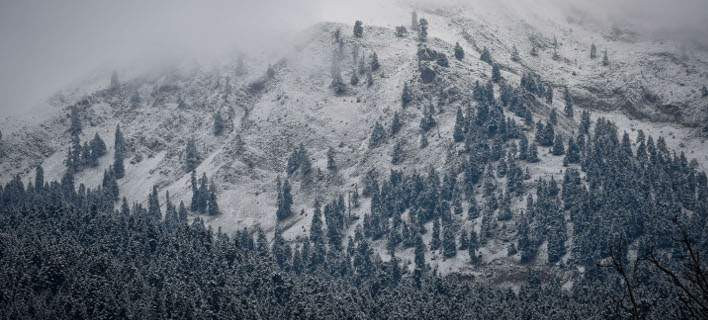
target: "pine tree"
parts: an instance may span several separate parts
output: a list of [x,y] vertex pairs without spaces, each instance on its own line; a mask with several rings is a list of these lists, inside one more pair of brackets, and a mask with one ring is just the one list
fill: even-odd
[[218,136],[222,134],[224,129],[224,121],[219,110],[214,115],[213,132],[215,136]]
[[390,127],[391,136],[394,136],[399,132],[403,125],[401,119],[400,114],[397,110],[393,116]]
[[35,170],[35,176],[34,183],[35,191],[39,193],[41,191],[44,189],[44,170],[42,166],[38,165]]
[[464,116],[461,110],[462,109],[458,107],[456,115],[455,123],[453,131],[453,138],[455,142],[461,142],[465,139],[464,135],[465,121]]
[[363,22],[359,20],[357,20],[354,25],[353,33],[354,37],[358,38],[362,38],[364,29],[363,28]]
[[540,160],[538,157],[538,151],[536,143],[532,143],[529,149],[529,152],[527,161],[530,163],[536,163],[540,161]]
[[201,211],[200,207],[199,206],[199,201],[200,197],[198,183],[196,176],[196,172],[195,171],[191,171],[191,183],[192,197],[191,199],[190,210],[195,211],[193,212]]
[[151,194],[149,195],[148,204],[148,217],[153,221],[159,221],[162,216],[160,208],[159,197],[157,190],[157,186],[153,186]]
[[608,57],[607,50],[604,50],[603,55],[603,63],[602,61],[603,66],[609,66],[610,64],[609,58]]
[[495,63],[492,66],[492,80],[494,83],[498,83],[502,78],[501,79],[501,74],[499,64]]
[[350,83],[352,86],[356,86],[358,85],[360,80],[356,71],[357,70],[353,70],[352,75],[350,79]]
[[185,151],[184,161],[185,169],[188,172],[195,170],[198,165],[199,161],[199,157],[195,141],[194,139],[189,139],[186,146]]
[[558,112],[557,114],[556,108],[551,108],[551,111],[549,115],[549,121],[550,125],[546,127],[553,126],[554,126],[558,124]]
[[208,190],[207,209],[207,213],[211,216],[216,216],[220,214],[221,213],[219,207],[217,200],[217,193],[216,186],[213,180],[212,180]]
[[420,42],[427,42],[428,30],[428,22],[425,18],[421,18],[419,21],[418,26],[418,37]]
[[106,154],[107,150],[105,143],[101,138],[98,133],[96,133],[91,141],[90,146],[91,152],[94,157],[97,158],[104,156]]
[[597,56],[597,48],[595,44],[593,43],[591,44],[590,53],[590,57],[591,59],[595,59]]
[[337,169],[337,167],[335,159],[336,153],[334,149],[335,148],[329,147],[327,153],[327,169],[332,173],[336,173]]
[[125,141],[119,125],[117,125],[115,131],[114,154],[113,170],[116,179],[124,178],[125,172],[124,164],[125,152]]
[[515,62],[520,62],[521,58],[520,59],[520,54],[516,46],[514,44],[512,51],[511,60]]
[[469,243],[467,247],[470,259],[470,263],[475,266],[479,261],[479,257],[477,254],[477,250],[479,246],[479,241],[478,241],[476,232],[473,229],[470,233],[469,239]]
[[393,165],[397,165],[401,163],[403,160],[402,142],[399,140],[397,141],[396,141],[393,147],[391,155],[391,162]]
[[566,117],[570,118],[572,119],[574,115],[572,98],[569,91],[567,87],[566,86],[564,93],[565,108],[564,110]]
[[[705,86],[705,84],[702,88],[702,97],[708,97],[708,87]],[[1,133],[0,135],[0,141],[1,139]]]
[[590,114],[587,110],[583,110],[581,114],[581,119],[580,126],[579,130],[580,134],[588,135],[590,132],[591,121],[590,118]]
[[554,90],[552,85],[549,84],[545,87],[547,88],[546,93],[546,103],[550,105],[552,105],[553,102]]
[[373,149],[379,146],[384,142],[385,136],[385,131],[382,125],[377,121],[373,127],[371,135],[369,139],[369,149]]
[[456,59],[460,60],[460,61],[464,59],[464,55],[465,55],[464,49],[460,46],[459,42],[456,42],[454,49],[454,55],[456,58]]
[[440,220],[436,218],[433,222],[432,235],[431,239],[430,248],[431,250],[435,250],[440,249],[441,245],[440,232]]
[[565,162],[574,164],[580,162],[580,149],[579,147],[575,142],[572,136],[571,135],[568,142],[568,146],[565,158],[564,160]]
[[457,252],[457,245],[455,240],[454,231],[452,223],[449,221],[444,223],[443,228],[442,243],[442,247],[443,255],[449,258],[455,256]]
[[277,207],[276,216],[279,221],[287,218],[292,215],[292,209],[291,209],[293,202],[291,192],[291,187],[287,178],[286,178],[279,192],[277,200]]
[[412,92],[407,82],[405,82],[403,87],[401,99],[402,99],[402,106],[405,108],[412,100]]
[[428,142],[426,134],[423,132],[421,132],[421,135],[419,143],[420,148],[423,149],[427,147],[428,146]]
[[491,54],[488,48],[486,47],[485,47],[480,57],[480,60],[485,62],[491,65],[493,64],[493,62]]
[[377,71],[380,67],[380,65],[377,54],[375,52],[371,54],[370,70],[373,71]]
[[555,135],[554,143],[552,147],[551,153],[556,156],[559,156],[564,154],[564,150],[565,148],[563,138],[559,135]]
[[82,131],[82,127],[80,118],[78,110],[78,107],[74,106],[73,105],[70,109],[70,126],[69,131],[72,136],[79,136]]

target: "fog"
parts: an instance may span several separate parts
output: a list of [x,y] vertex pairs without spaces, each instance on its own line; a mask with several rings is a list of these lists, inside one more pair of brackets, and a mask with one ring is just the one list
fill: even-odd
[[[348,21],[358,16],[365,20],[371,15],[383,16],[395,1],[297,0],[205,0],[199,1],[173,0],[169,1],[129,0],[42,0],[0,0],[0,114],[25,113],[28,108],[45,100],[49,95],[89,74],[132,65],[152,65],[190,58],[209,60],[239,49],[266,49],[275,44],[282,44],[289,36],[315,22],[326,20]],[[584,1],[577,0],[574,4],[612,20],[632,23],[653,36],[667,36],[705,44],[708,40],[708,0],[604,0]],[[564,6],[570,2],[557,0]]]

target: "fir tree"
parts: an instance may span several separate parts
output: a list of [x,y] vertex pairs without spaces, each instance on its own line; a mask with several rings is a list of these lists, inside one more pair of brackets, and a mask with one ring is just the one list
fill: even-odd
[[44,170],[42,166],[38,165],[35,170],[35,176],[34,183],[35,191],[39,193],[41,191],[44,189]]
[[355,21],[353,32],[354,37],[358,38],[362,38],[364,29],[363,28],[363,22],[359,20]]
[[554,143],[552,147],[551,153],[556,156],[559,156],[564,154],[564,150],[565,148],[563,138],[559,135],[555,135]]
[[402,106],[405,108],[412,100],[412,92],[407,82],[405,82],[403,87],[401,99],[402,99]]
[[511,60],[515,62],[520,62],[521,59],[520,56],[519,52],[516,46],[514,44],[512,51]]
[[430,248],[431,250],[435,250],[440,249],[441,245],[440,230],[441,226],[440,225],[440,219],[436,218],[433,222],[432,235],[431,239]]
[[123,178],[125,174],[124,161],[126,149],[125,145],[125,141],[119,125],[117,125],[115,131],[114,154],[113,170],[116,178],[117,179]]
[[590,132],[591,121],[590,118],[590,114],[587,110],[583,110],[581,114],[581,120],[579,129],[579,133],[581,134],[588,135]]
[[391,154],[391,162],[393,165],[397,165],[401,163],[403,160],[402,142],[399,140],[394,143],[394,145]]
[[213,127],[213,132],[215,136],[219,136],[223,133],[224,127],[224,121],[219,110],[214,114]]
[[476,232],[473,229],[470,233],[469,239],[469,243],[467,247],[470,259],[470,264],[474,265],[478,264],[479,260],[479,256],[477,254],[477,250],[479,246],[479,241],[478,241]]
[[186,172],[194,171],[198,165],[199,161],[199,157],[195,141],[194,139],[189,139],[186,146],[185,150],[184,163]]
[[455,240],[454,231],[452,223],[448,221],[444,223],[443,228],[442,243],[442,247],[443,255],[449,258],[455,256],[457,252],[457,245]]
[[217,195],[216,186],[213,180],[212,180],[208,190],[207,207],[207,213],[211,216],[216,216],[220,214],[220,211],[219,206],[217,200]]
[[501,79],[501,74],[499,64],[495,63],[492,66],[492,80],[494,83],[498,83],[502,78]]
[[337,167],[335,159],[336,153],[334,149],[335,148],[329,147],[327,153],[327,169],[332,173],[336,173],[337,169]]
[[384,142],[385,136],[385,131],[382,125],[377,121],[373,127],[371,135],[369,139],[369,149],[373,149],[379,146]]
[[419,20],[418,27],[418,37],[420,42],[427,42],[428,30],[428,22],[426,19],[422,18]]
[[608,57],[607,50],[604,50],[603,55],[603,60],[602,62],[603,66],[609,66],[610,64],[609,58]]
[[377,54],[375,52],[371,54],[370,70],[373,71],[377,71],[380,67],[380,65]]
[[464,55],[465,55],[464,49],[460,46],[459,42],[456,42],[454,49],[454,55],[456,58],[456,59],[460,60],[460,61],[464,59]]
[[572,98],[569,91],[567,87],[566,86],[564,93],[565,108],[564,110],[566,117],[570,118],[572,119],[574,115]]
[[453,131],[453,138],[455,142],[462,142],[464,139],[464,135],[465,121],[461,108],[458,107],[456,115],[455,123]]
[[[705,84],[702,88],[702,96],[703,98],[708,97],[708,87],[706,87]],[[0,141],[1,139],[1,133],[0,135]]]
[[115,71],[113,71],[110,78],[110,89],[115,90],[119,88],[120,86],[120,84],[117,72]]
[[491,54],[488,48],[486,47],[485,47],[480,57],[480,60],[485,62],[491,65],[493,64],[493,62]]
[[428,142],[426,134],[423,132],[421,132],[420,140],[419,141],[419,145],[422,150],[428,146]]
[[400,113],[396,111],[393,116],[390,127],[391,136],[395,136],[400,130],[401,129],[403,124],[402,123]]
[[597,56],[597,48],[595,44],[593,43],[591,44],[590,53],[590,57],[591,59],[595,59]]
[[276,216],[279,221],[287,218],[292,215],[292,209],[291,209],[293,202],[291,192],[291,187],[287,178],[286,178],[283,184],[282,183],[282,188],[278,191],[277,206]]
[[540,161],[540,160],[538,157],[538,151],[536,143],[532,143],[530,147],[529,148],[529,152],[527,161],[530,163],[536,163]]

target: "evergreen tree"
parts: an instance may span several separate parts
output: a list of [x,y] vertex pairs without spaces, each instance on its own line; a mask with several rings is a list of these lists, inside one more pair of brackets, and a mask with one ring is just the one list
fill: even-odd
[[526,160],[530,163],[536,163],[540,161],[540,160],[538,157],[538,150],[536,144],[537,143],[532,143],[530,147],[529,148],[528,160]]
[[607,50],[604,50],[603,55],[603,66],[609,66],[610,64],[609,58],[608,57]]
[[384,142],[385,136],[385,131],[382,125],[377,121],[373,127],[371,135],[369,139],[369,149],[373,149],[379,146]]
[[462,109],[458,107],[456,115],[455,126],[454,124],[453,134],[453,138],[455,142],[461,142],[464,140],[464,136],[465,120],[461,110]]
[[393,116],[390,127],[391,136],[394,136],[399,132],[403,125],[401,119],[400,114],[397,110]]
[[404,85],[402,93],[402,106],[405,108],[412,100],[412,92],[407,82],[403,84]]
[[590,57],[591,59],[595,59],[597,56],[597,48],[595,44],[593,43],[591,44],[590,53]]
[[335,160],[336,153],[334,149],[335,148],[329,147],[327,153],[327,169],[332,173],[336,173],[337,169],[337,166]]
[[555,138],[554,143],[552,147],[551,153],[556,156],[559,156],[564,154],[564,150],[565,148],[563,138],[559,135],[555,135]]
[[554,126],[558,124],[558,114],[556,110],[557,109],[553,107],[552,109],[551,107],[551,111],[549,115],[549,121],[550,125],[546,127],[553,126]]
[[189,139],[186,146],[185,151],[184,162],[186,172],[194,171],[197,167],[199,162],[199,157],[195,141],[194,139]]
[[216,186],[213,180],[212,180],[208,190],[207,207],[207,213],[211,216],[216,216],[220,214],[220,211],[219,206],[217,200]]
[[476,232],[473,229],[470,233],[469,239],[469,243],[467,247],[470,259],[470,264],[474,265],[478,264],[479,260],[479,256],[477,254],[477,250],[479,246],[479,241],[478,241]]
[[35,191],[39,193],[41,191],[44,189],[44,170],[42,166],[38,165],[35,170],[35,176],[34,183]]
[[494,83],[498,83],[502,78],[501,79],[501,74],[499,64],[495,63],[492,66],[492,80]]
[[418,37],[420,42],[427,42],[428,30],[428,22],[425,18],[421,18],[419,21],[418,26]]
[[488,48],[486,47],[485,47],[479,59],[491,65],[493,64],[493,62],[491,54]]
[[353,70],[352,73],[352,75],[350,79],[350,83],[352,86],[356,86],[358,85],[360,80],[356,71],[357,70]]
[[520,59],[520,54],[516,46],[514,44],[512,51],[511,60],[515,62],[520,62],[521,58]]
[[115,131],[114,154],[113,170],[116,179],[122,178],[125,174],[124,161],[126,148],[125,145],[125,141],[119,125],[117,125]]
[[580,161],[580,148],[575,142],[572,136],[569,138],[568,145],[566,155],[564,161],[564,162],[571,163],[579,163]]
[[452,223],[449,221],[444,223],[443,228],[442,243],[442,247],[443,255],[449,258],[455,256],[457,252],[457,245],[455,240],[454,231]]
[[460,60],[460,61],[464,59],[464,55],[465,55],[464,49],[460,46],[459,42],[456,42],[454,49],[454,55],[456,58],[456,59]]
[[353,32],[354,37],[358,38],[362,38],[364,29],[363,28],[363,22],[359,20],[355,21]]
[[433,222],[432,234],[430,246],[430,250],[435,250],[440,249],[441,245],[440,232],[440,220],[436,218]]
[[394,145],[391,154],[391,162],[393,165],[397,165],[401,163],[403,160],[402,142],[399,140],[394,143]]
[[110,89],[115,90],[119,88],[120,86],[120,84],[117,72],[115,71],[113,71],[110,78]]
[[[702,88],[702,97],[708,97],[708,87],[705,86],[705,84]],[[0,135],[0,141],[1,139],[1,133]]]
[[370,70],[373,71],[377,71],[380,67],[380,65],[377,54],[375,52],[371,54]]
[[581,134],[588,135],[590,132],[591,121],[590,118],[590,114],[587,110],[583,110],[581,114],[581,120],[579,129],[579,133]]
[[107,150],[105,143],[101,138],[98,133],[96,133],[91,141],[90,146],[90,151],[93,157],[98,158],[102,157],[106,154]]
[[550,105],[552,105],[553,102],[554,90],[552,85],[548,84],[546,87],[546,103]]
[[287,178],[286,178],[283,184],[282,183],[282,188],[278,191],[277,206],[276,216],[279,221],[287,218],[292,215],[292,209],[291,209],[293,202],[291,192],[291,187]]
[[420,140],[419,141],[419,145],[422,150],[428,146],[428,142],[426,134],[423,132],[421,132]]
[[224,129],[224,121],[219,110],[214,115],[213,132],[215,136],[218,136],[222,134]]
[[574,114],[573,107],[573,103],[572,98],[567,87],[565,89],[564,95],[565,107],[564,111],[566,116],[567,117],[572,119]]

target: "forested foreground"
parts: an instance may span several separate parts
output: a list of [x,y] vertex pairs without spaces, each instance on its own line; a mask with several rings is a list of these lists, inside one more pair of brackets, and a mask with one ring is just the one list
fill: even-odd
[[0,319],[286,319],[410,319],[414,318],[469,319],[487,318],[502,319],[573,319],[647,317],[656,319],[702,317],[706,312],[705,270],[686,270],[683,263],[699,256],[693,245],[687,250],[678,243],[673,247],[675,257],[665,264],[638,263],[609,258],[606,265],[589,266],[570,291],[562,289],[558,280],[552,274],[531,272],[528,281],[519,292],[480,285],[470,276],[454,274],[443,277],[426,268],[422,261],[425,251],[417,247],[415,272],[407,272],[397,263],[383,262],[373,254],[368,240],[359,234],[341,253],[318,245],[293,250],[278,232],[270,244],[261,230],[244,230],[232,236],[209,229],[198,216],[189,224],[184,204],[176,206],[168,201],[163,219],[157,197],[151,194],[148,209],[136,204],[130,209],[126,202],[114,209],[115,197],[111,188],[87,190],[81,185],[76,192],[70,174],[60,182],[44,183],[40,170],[34,183],[26,187],[17,178],[2,188],[0,222]]

